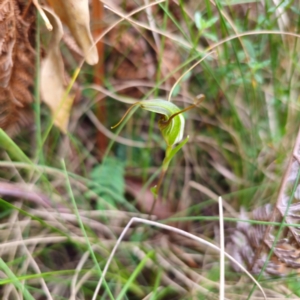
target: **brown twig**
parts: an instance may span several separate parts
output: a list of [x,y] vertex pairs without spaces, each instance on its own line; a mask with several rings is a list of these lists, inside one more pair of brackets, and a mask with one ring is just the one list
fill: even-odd
[[[101,35],[103,30],[101,24],[102,19],[103,21],[103,13],[104,15],[103,4],[98,0],[93,0],[92,7],[92,19],[95,25],[93,32],[94,37],[97,38]],[[103,62],[104,54],[104,45],[102,42],[98,42],[96,45],[98,53],[99,59],[98,63],[94,66],[94,84],[101,86],[103,85],[104,71],[104,60]],[[101,124],[105,124],[106,119],[105,98],[98,102],[97,107],[97,116]],[[106,150],[108,141],[106,136],[102,132],[98,131],[97,136],[97,141],[98,149],[102,155]]]

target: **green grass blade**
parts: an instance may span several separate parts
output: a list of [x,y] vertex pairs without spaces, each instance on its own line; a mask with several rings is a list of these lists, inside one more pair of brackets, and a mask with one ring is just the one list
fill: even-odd
[[20,282],[18,278],[10,269],[4,261],[0,257],[0,269],[2,269],[8,277],[9,278],[10,278],[15,286],[21,291],[23,295],[26,300],[35,300],[26,288],[25,285]]
[[32,164],[31,160],[27,157],[24,153],[15,143],[6,133],[3,129],[0,129],[0,146],[8,153],[11,158],[15,160]]
[[[77,220],[84,237],[85,237],[86,243],[87,246],[90,252],[90,254],[94,262],[95,266],[98,271],[99,276],[101,276],[102,272],[102,271],[97,260],[94,252],[91,245],[86,231],[83,223],[80,216],[71,186],[68,174],[64,160],[62,160],[62,164],[66,179],[67,188],[72,202]],[[110,298],[110,299],[114,300],[114,298],[106,281],[104,279],[104,285],[107,292]]]
[[121,300],[125,295],[130,286],[136,278],[141,271],[142,271],[146,264],[149,259],[154,255],[154,251],[150,251],[141,261],[138,265],[137,267],[132,274],[128,279],[125,285],[118,296],[116,300]]

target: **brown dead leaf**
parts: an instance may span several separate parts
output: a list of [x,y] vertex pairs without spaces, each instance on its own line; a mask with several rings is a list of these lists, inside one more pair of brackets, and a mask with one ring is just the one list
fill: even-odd
[[69,28],[73,36],[80,47],[84,53],[85,59],[88,64],[93,65],[98,62],[98,56],[97,49],[94,43],[91,33],[89,24],[90,20],[88,0],[66,0],[62,1],[54,0],[48,0],[49,3],[62,22],[66,24]]
[[151,212],[152,207],[154,198],[153,199],[153,195],[149,189],[146,189],[143,193],[143,186],[142,182],[134,178],[126,177],[126,187],[127,191],[135,197],[137,201],[137,204],[141,212],[155,216],[159,219],[166,219],[170,217],[174,212],[170,203],[168,202],[164,202],[159,196],[156,202],[153,211]]
[[178,69],[181,63],[181,59],[179,51],[174,46],[168,39],[165,42],[164,48],[163,52],[161,56],[161,68],[162,74],[163,76],[167,76],[168,74],[172,73],[172,76],[168,81],[169,84],[173,85],[180,76],[181,74],[180,70],[176,72],[172,71]]
[[51,11],[45,8],[45,12],[53,27],[51,39],[49,43],[47,56],[46,57],[42,64],[41,71],[41,93],[43,101],[48,105],[51,110],[54,120],[54,124],[64,133],[66,133],[69,120],[70,112],[73,102],[74,97],[70,95],[66,95],[66,91],[64,83],[64,66],[63,61],[59,47],[60,40],[62,39],[63,33],[62,25],[58,17]]
[[136,30],[131,30],[124,26],[121,26],[116,29],[112,30],[109,35],[109,42],[113,50],[109,58],[109,69],[115,72],[115,77],[119,79],[127,80],[148,79],[152,79],[155,74],[155,61],[150,53],[149,48],[146,42],[143,38],[137,36]]
[[32,35],[31,29],[34,28],[35,16],[33,9],[29,6],[25,14],[24,9],[17,0],[6,0],[1,2],[0,11],[0,92],[0,128],[4,129],[11,134],[16,133],[20,126],[28,125],[30,119],[29,106],[32,101],[31,89],[33,85],[35,54],[34,46],[30,43]]

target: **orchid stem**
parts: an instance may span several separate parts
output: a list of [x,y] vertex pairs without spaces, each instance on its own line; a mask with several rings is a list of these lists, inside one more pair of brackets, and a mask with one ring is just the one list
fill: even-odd
[[149,216],[151,216],[153,212],[157,201],[161,186],[168,168],[170,161],[169,156],[173,148],[173,146],[167,146],[166,153],[163,163],[162,168],[159,179],[157,184],[154,188],[155,192],[153,193],[154,197],[153,201],[149,214]]

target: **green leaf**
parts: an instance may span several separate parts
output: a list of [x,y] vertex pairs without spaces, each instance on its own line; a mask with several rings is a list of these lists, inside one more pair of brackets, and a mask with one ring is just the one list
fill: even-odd
[[158,195],[157,190],[157,185],[156,185],[150,188],[150,190],[151,192],[155,199]]
[[194,16],[195,22],[195,24],[198,29],[198,30],[202,30],[206,29],[210,27],[217,22],[219,18],[218,17],[214,17],[209,20],[205,20],[202,16],[200,12],[197,11]]
[[207,21],[206,22],[206,27],[204,28],[209,28],[210,27],[217,22],[219,18],[217,17],[213,17],[213,18]]
[[183,76],[181,81],[184,82],[190,79],[192,75],[192,72],[190,71],[184,74],[186,75]]
[[197,11],[194,16],[195,22],[196,27],[200,30],[202,29],[202,17],[200,12],[198,11]]
[[[107,202],[114,205],[115,199],[111,193],[107,193],[107,190],[113,191],[116,196],[122,197],[125,191],[124,170],[124,164],[117,159],[112,157],[107,157],[101,165],[96,166],[91,173],[91,179],[101,185],[96,187],[91,185],[91,189],[93,191]],[[97,203],[98,209],[102,209],[101,203]]]
[[207,38],[215,42],[217,42],[218,39],[216,35],[212,33],[207,32],[203,32],[203,35]]
[[180,91],[180,86],[178,83],[173,90],[172,95],[170,96],[174,97],[178,95]]
[[169,164],[172,159],[181,148],[186,144],[189,139],[189,137],[188,135],[186,139],[185,139],[178,145],[175,148],[171,149],[167,149],[166,154],[166,156],[163,162],[163,169],[165,172],[168,168]]

